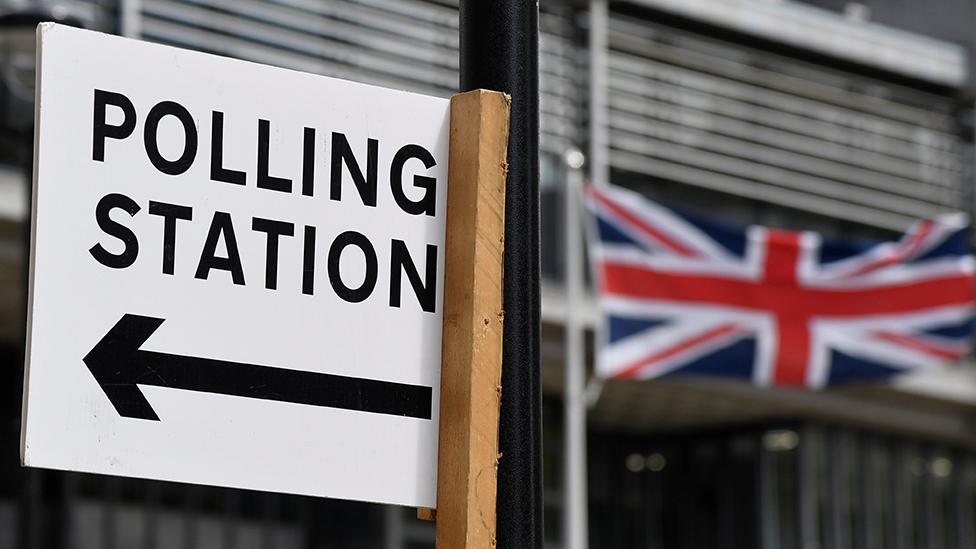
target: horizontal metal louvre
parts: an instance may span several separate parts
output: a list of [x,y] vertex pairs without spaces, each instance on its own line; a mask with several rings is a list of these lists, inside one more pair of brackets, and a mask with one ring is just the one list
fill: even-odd
[[707,38],[611,12],[608,56],[610,161],[613,168],[707,188],[888,229],[904,229],[913,219],[965,208],[962,141],[953,116],[954,103],[950,98],[809,64]]
[[839,8],[841,2],[805,2],[773,0],[626,0],[631,3],[666,11],[695,21],[727,28],[751,36],[796,48],[818,53],[926,81],[954,87],[965,85],[968,72],[967,50],[963,45],[871,22],[866,22],[820,6],[832,5]]
[[[282,59],[290,67],[308,70],[317,62],[319,72],[391,87],[406,87],[429,93],[448,94],[457,87],[457,48],[397,35],[372,25],[356,24],[358,20],[373,22],[387,18],[417,29],[438,30],[438,25],[422,21],[404,19],[395,14],[380,12],[371,15],[351,2],[334,2],[326,9],[312,11],[293,3],[240,0],[149,0],[144,2],[144,38],[265,62],[270,58]],[[293,56],[297,59],[289,63],[288,58]]]
[[58,8],[57,13],[80,19],[84,25],[88,28],[105,32],[111,32],[115,30],[117,17],[116,2],[108,2],[104,0],[63,0],[57,3]]
[[[143,0],[141,28],[144,39],[315,73],[446,97],[457,91],[458,84],[458,16],[456,2],[429,0],[339,0],[328,2],[313,0]],[[580,56],[574,37],[572,11],[563,5],[545,6],[540,15],[541,148],[558,154],[581,140],[579,82],[581,75],[576,63]]]
[[542,5],[540,12],[540,60],[540,111],[541,149],[545,152],[562,155],[567,149],[581,147],[586,140],[587,130],[584,125],[583,108],[585,101],[585,89],[586,73],[581,61],[585,58],[585,50],[576,35],[578,31],[574,18],[577,12],[566,6],[553,2]]

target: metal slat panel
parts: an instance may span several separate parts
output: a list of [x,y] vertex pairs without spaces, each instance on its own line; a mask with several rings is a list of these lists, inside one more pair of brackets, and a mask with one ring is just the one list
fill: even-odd
[[619,71],[650,79],[658,78],[695,89],[807,117],[811,119],[825,121],[852,130],[864,131],[890,137],[924,147],[944,147],[953,143],[953,136],[934,128],[925,128],[931,137],[923,141],[918,138],[919,126],[913,125],[850,109],[837,107],[814,100],[770,90],[766,88],[663,63],[634,55],[612,51],[609,57],[610,71]]
[[959,177],[959,169],[941,169],[891,156],[884,155],[810,137],[797,133],[762,125],[752,120],[718,114],[721,109],[706,110],[686,107],[680,104],[645,96],[637,96],[626,92],[612,91],[609,95],[610,109],[636,114],[648,119],[659,119],[684,124],[690,127],[758,143],[812,156],[823,156],[837,162],[899,177],[941,185],[953,184]]
[[437,45],[457,49],[459,41],[457,30],[457,9],[432,4],[422,1],[408,0],[404,1],[360,0],[355,2],[338,0],[327,2],[319,0],[268,0],[267,4],[290,7],[303,10],[307,12],[336,18]]
[[103,0],[62,0],[57,3],[57,11],[70,15],[81,20],[86,27],[95,30],[110,32],[115,29],[115,20],[116,16],[114,2],[110,3]]
[[[142,0],[142,30],[146,39],[300,70],[447,97],[456,91],[458,83],[458,18],[456,2],[432,0],[336,0],[328,3],[317,0]],[[556,4],[543,6],[540,16],[540,63],[541,145],[543,150],[559,154],[583,140],[580,73],[577,61],[581,55],[572,9]]]
[[683,119],[678,124],[656,120],[648,120],[633,116],[633,113],[622,113],[613,110],[610,115],[611,125],[623,131],[652,139],[661,139],[729,156],[741,158],[841,182],[848,182],[855,185],[941,204],[945,199],[933,195],[931,186],[919,182],[852,167],[753,143],[724,137],[714,132],[694,129]]
[[[447,89],[457,88],[457,70],[442,63],[448,61],[450,55],[430,55],[426,60],[411,56],[422,53],[418,47],[404,53],[402,45],[394,41],[368,40],[369,34],[365,32],[358,38],[354,40],[349,29],[332,21],[323,20],[317,36],[278,25],[246,19],[237,15],[209,9],[175,0],[150,0],[144,3],[144,13],[148,16],[190,26],[205,28],[216,33],[244,39],[289,51],[355,66],[406,80],[413,79]],[[218,4],[224,0],[211,0]]]
[[543,152],[560,155],[570,148],[579,148],[585,139],[586,134],[583,124],[583,109],[584,101],[581,80],[585,75],[578,62],[583,56],[583,51],[574,21],[575,11],[569,7],[549,1],[540,6],[539,24],[540,28],[540,128],[541,134],[540,147]]
[[611,138],[611,150],[622,150],[629,153],[683,164],[690,167],[703,168],[719,173],[735,176],[745,181],[755,181],[766,185],[782,187],[809,194],[869,207],[873,207],[880,211],[915,217],[929,217],[937,214],[942,210],[933,204],[914,199],[901,198],[894,195],[869,191],[840,182],[809,176],[777,167],[709,152],[697,148],[638,137],[632,137],[622,133],[615,133]]
[[715,190],[887,229],[904,229],[912,219],[968,208],[962,170],[964,145],[954,118],[954,99],[810,64],[794,63],[779,56],[683,31],[660,26],[611,12],[609,33],[608,76],[608,120],[611,168]]
[[948,154],[939,154],[933,158],[927,156],[910,143],[865,131],[838,126],[828,121],[816,120],[787,112],[717,95],[707,90],[697,90],[680,83],[633,76],[626,73],[615,73],[610,85],[610,92],[619,91],[636,96],[659,98],[676,104],[698,109],[706,112],[719,114],[823,140],[826,147],[835,144],[861,151],[899,158],[915,163],[931,158],[930,163],[944,157],[944,167],[959,166],[953,161],[958,155]]
[[764,0],[635,0],[636,3],[674,12],[693,19],[731,28],[751,35],[821,53],[952,86],[964,86],[967,75],[967,60],[965,48],[959,45],[869,22],[853,21],[824,9],[798,2],[787,2]]
[[[457,30],[433,20],[443,18],[420,19],[382,10],[364,3],[345,0],[334,0],[328,3],[303,0],[201,0],[183,0],[188,2],[205,6],[221,7],[229,12],[270,22],[282,21],[299,26],[323,19],[328,19],[352,25],[355,30],[376,33],[391,37],[410,40],[413,45],[426,45],[456,50],[458,46]],[[401,3],[409,6],[423,6],[423,2],[408,1]]]
[[[381,12],[426,21],[447,28],[456,30],[459,26],[458,19],[458,5],[457,0],[357,0],[357,3],[370,6]],[[322,3],[321,0],[303,0],[314,2]],[[286,0],[291,2],[296,0]]]
[[194,3],[228,11],[238,16],[302,31],[314,36],[328,36],[336,40],[348,43],[368,51],[383,53],[457,70],[457,40],[450,40],[451,29],[422,24],[401,18],[378,17],[356,5],[339,2],[329,5],[329,9],[321,9],[311,12],[303,10],[286,10],[263,1],[247,0],[195,0]]
[[952,127],[953,120],[949,113],[934,113],[930,106],[926,109],[927,101],[937,96],[885,83],[886,92],[884,97],[867,93],[857,88],[873,82],[863,76],[853,79],[848,75],[833,74],[821,68],[812,70],[801,61],[770,54],[764,55],[762,66],[751,62],[750,50],[732,49],[706,39],[687,39],[681,36],[672,36],[668,42],[656,42],[652,39],[660,33],[657,27],[624,17],[613,18],[612,28],[618,30],[612,36],[611,46],[663,62],[704,71],[773,89],[793,95],[810,97],[840,106],[868,112],[913,124],[947,129]]
[[825,198],[771,185],[759,184],[734,176],[708,171],[616,150],[612,150],[609,154],[611,165],[621,170],[651,175],[733,195],[822,215],[826,217],[853,220],[863,224],[895,231],[903,230],[918,218],[917,217],[894,214],[852,204],[847,201]]
[[229,37],[213,33],[201,28],[148,18],[143,24],[144,38],[181,47],[220,54],[286,68],[321,74],[378,85],[421,92],[433,95],[446,95],[445,90],[414,80],[408,80],[374,73],[313,56],[286,51],[256,43],[249,40]]

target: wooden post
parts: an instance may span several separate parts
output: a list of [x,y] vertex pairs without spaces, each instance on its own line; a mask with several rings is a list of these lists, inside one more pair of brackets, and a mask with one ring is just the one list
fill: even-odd
[[498,428],[501,381],[503,319],[502,298],[505,194],[510,98],[505,94],[483,90],[454,95],[451,101],[450,154],[447,219],[438,472],[436,546],[440,549],[489,549],[495,546],[496,518],[496,484],[498,457]]

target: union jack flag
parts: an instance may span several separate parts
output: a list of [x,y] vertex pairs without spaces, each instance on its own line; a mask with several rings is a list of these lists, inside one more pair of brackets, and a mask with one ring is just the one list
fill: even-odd
[[678,373],[722,375],[749,378],[761,385],[821,387],[841,381],[883,377],[908,370],[927,368],[958,359],[967,353],[974,328],[974,259],[967,254],[966,219],[961,213],[917,223],[897,242],[866,242],[823,238],[814,232],[796,232],[753,226],[744,229],[724,226],[659,206],[630,190],[589,185],[587,203],[591,214],[590,246],[604,320],[597,372],[605,378],[649,378]]

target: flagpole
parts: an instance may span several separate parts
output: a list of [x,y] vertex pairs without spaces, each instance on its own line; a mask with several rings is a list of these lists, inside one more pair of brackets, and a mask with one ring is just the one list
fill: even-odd
[[[584,305],[583,254],[584,238],[583,234],[582,197],[584,178],[583,164],[586,157],[580,150],[569,150],[565,156],[567,171],[564,199],[564,278],[566,297],[566,314],[564,322],[565,375],[564,388],[564,454],[565,458],[563,524],[563,548],[568,549],[588,549],[588,522],[586,414],[591,402],[597,398],[585,381],[584,331],[581,315]],[[600,185],[608,184],[608,172],[606,118],[606,72],[608,13],[607,0],[591,0],[589,17],[590,37],[590,126],[589,171],[591,182]]]
[[586,456],[586,415],[587,405],[584,388],[585,370],[584,343],[584,329],[581,318],[584,297],[583,264],[583,240],[581,208],[580,200],[584,179],[583,171],[584,155],[580,150],[572,149],[565,153],[567,172],[564,193],[564,279],[566,295],[566,312],[564,324],[565,373],[564,390],[564,444],[565,468],[564,473],[563,546],[567,549],[586,549],[588,545],[588,522]]
[[[607,121],[608,65],[608,39],[609,17],[608,0],[590,0],[589,11],[589,133],[590,137],[587,162],[589,178],[589,184],[596,186],[609,185],[610,181],[608,152],[609,148],[609,137]],[[602,395],[603,387],[603,378],[594,375],[586,384],[585,392],[585,402],[588,409],[596,405]],[[594,330],[597,349],[602,341],[601,329],[597,326]],[[587,267],[593,275],[592,264]],[[593,281],[597,277],[591,275]]]

